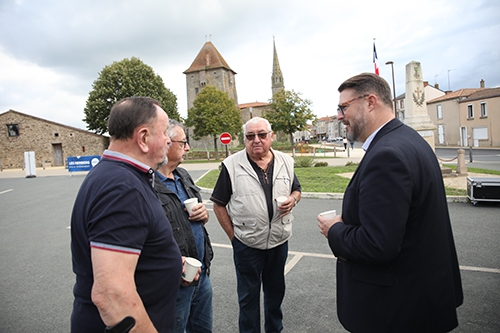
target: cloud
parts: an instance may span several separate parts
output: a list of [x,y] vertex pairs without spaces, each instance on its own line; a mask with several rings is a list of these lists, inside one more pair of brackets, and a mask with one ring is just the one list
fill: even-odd
[[376,40],[381,75],[391,83],[391,68],[384,63],[393,60],[397,94],[405,91],[405,65],[413,60],[421,62],[425,81],[440,83],[441,89],[448,89],[448,74],[452,90],[478,86],[482,78],[488,86],[500,86],[500,59],[498,46],[500,42],[500,2],[493,0],[471,2],[464,0],[423,0],[417,3],[388,0],[373,2],[326,2],[322,0],[256,0],[251,2],[227,0],[143,1],[82,0],[77,2],[60,0],[20,0],[0,2],[0,113],[12,109],[83,128],[83,109],[93,82],[105,66],[125,58],[138,57],[163,78],[165,85],[177,95],[180,114],[187,115],[186,86],[184,72],[207,40],[211,40],[237,75],[236,80],[239,102],[267,101],[271,96],[272,46],[274,35],[286,89],[297,91],[313,102],[313,110],[318,116],[333,115],[338,98],[337,87],[346,78],[364,71],[373,72],[372,43]]

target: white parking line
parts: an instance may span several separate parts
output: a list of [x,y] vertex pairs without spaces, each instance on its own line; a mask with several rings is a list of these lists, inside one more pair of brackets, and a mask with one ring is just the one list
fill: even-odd
[[286,275],[299,261],[303,256],[304,255],[298,254],[297,254],[286,264],[285,269],[284,275]]
[[0,192],[0,194],[4,194],[9,192],[12,191],[13,191],[13,189],[10,189]]
[[500,269],[491,268],[487,268],[468,266],[459,266],[461,270],[474,271],[480,272],[484,272],[500,274]]
[[[324,254],[303,252],[289,251],[289,255],[293,255],[293,256],[286,266],[285,269],[285,275],[304,257],[312,257],[328,259],[335,259],[336,257],[331,254]],[[492,268],[479,267],[469,266],[460,266],[460,270],[467,271],[472,271],[490,273],[500,274],[500,269]],[[227,244],[212,243],[212,246],[216,247],[227,248],[232,248],[232,246]]]

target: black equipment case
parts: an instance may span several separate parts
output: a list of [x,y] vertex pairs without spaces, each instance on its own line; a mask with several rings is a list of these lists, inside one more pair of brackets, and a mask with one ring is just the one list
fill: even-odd
[[467,178],[467,196],[470,201],[473,205],[477,205],[479,201],[500,202],[500,178],[488,177],[479,177],[473,178],[469,176]]

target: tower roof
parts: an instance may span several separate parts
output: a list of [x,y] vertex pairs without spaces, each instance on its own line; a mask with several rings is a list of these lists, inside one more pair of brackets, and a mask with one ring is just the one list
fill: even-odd
[[276,76],[282,76],[281,68],[280,67],[277,53],[274,38],[273,40],[273,75]]
[[231,71],[236,74],[229,66],[212,42],[208,41],[204,45],[189,68],[183,72],[185,74],[193,72],[197,72],[203,70],[211,69],[224,68]]
[[274,37],[273,38],[273,65],[271,81],[272,81],[272,93],[273,95],[277,92],[284,89],[284,82],[283,77],[279,63],[278,57],[275,44]]

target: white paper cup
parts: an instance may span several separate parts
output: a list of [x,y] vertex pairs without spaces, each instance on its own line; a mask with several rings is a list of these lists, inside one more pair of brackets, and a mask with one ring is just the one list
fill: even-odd
[[183,280],[189,282],[193,281],[194,278],[198,272],[198,269],[203,265],[200,261],[196,259],[191,257],[187,257],[186,259],[185,266],[185,271],[182,275]]
[[329,218],[327,219],[333,218],[337,215],[336,212],[336,210],[329,210],[331,211],[326,211],[319,214],[320,215],[324,217],[325,218]]
[[289,197],[284,196],[280,196],[276,198],[277,205],[278,207],[282,205],[288,198]]
[[189,214],[193,213],[192,212],[192,208],[198,203],[198,199],[196,198],[191,198],[184,201],[184,204]]

